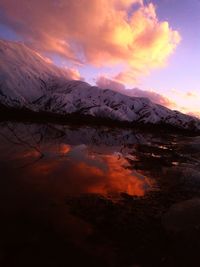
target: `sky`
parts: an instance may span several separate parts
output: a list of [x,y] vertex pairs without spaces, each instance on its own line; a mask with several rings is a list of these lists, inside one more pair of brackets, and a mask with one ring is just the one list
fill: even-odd
[[68,0],[0,0],[0,38],[22,42],[46,57],[50,58],[53,63],[61,67],[68,69],[73,76],[104,88],[108,87],[119,90],[138,88],[140,89],[132,91],[137,95],[146,96],[166,106],[188,113],[200,114],[200,24],[200,0]]

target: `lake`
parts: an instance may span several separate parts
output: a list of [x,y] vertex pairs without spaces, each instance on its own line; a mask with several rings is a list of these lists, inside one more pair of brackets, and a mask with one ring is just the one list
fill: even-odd
[[106,266],[110,267],[157,266],[198,266],[200,262],[199,255],[200,241],[200,137],[192,137],[167,133],[158,134],[131,129],[86,126],[26,123],[6,121],[0,123],[0,210],[1,214],[0,227],[0,266]]

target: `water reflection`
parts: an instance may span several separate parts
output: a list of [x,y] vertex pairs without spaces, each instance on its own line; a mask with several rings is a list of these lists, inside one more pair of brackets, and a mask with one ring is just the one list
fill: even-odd
[[[121,192],[136,196],[142,196],[152,187],[153,181],[147,177],[130,168],[131,166],[126,157],[134,158],[127,153],[129,149],[118,145],[112,146],[106,148],[105,145],[99,146],[95,144],[82,144],[64,143],[63,137],[55,138],[44,135],[41,139],[37,127],[35,128],[31,125],[24,126],[22,132],[14,125],[4,128],[4,134],[1,139],[1,149],[4,150],[3,159],[5,163],[12,162],[12,166],[17,172],[20,177],[26,176],[26,182],[34,181],[43,185],[45,180],[45,187],[59,188],[59,194],[70,194],[93,193],[111,197],[117,197]],[[98,137],[92,139],[99,143]],[[66,131],[64,137],[70,133]],[[33,127],[31,132],[29,127]],[[58,136],[57,134],[53,136]]]
[[62,189],[65,185],[68,194],[93,193],[105,195],[116,195],[116,193],[125,192],[132,195],[142,196],[151,186],[151,180],[134,171],[129,169],[129,163],[121,156],[115,154],[111,155],[103,155],[87,154],[87,148],[83,149],[83,147],[74,147],[64,156],[68,158],[60,158],[59,160],[51,159],[41,161],[29,170],[31,175],[38,178],[46,178],[48,181],[52,177],[58,177],[59,183],[62,181]]
[[[198,254],[186,249],[187,243],[183,243],[180,250],[176,244],[180,244],[185,239],[178,239],[172,244],[161,224],[163,214],[168,214],[170,222],[176,223],[176,215],[167,212],[171,205],[196,197],[200,199],[200,139],[169,135],[162,136],[149,133],[143,133],[125,129],[111,129],[104,127],[80,127],[71,126],[28,124],[8,122],[0,123],[0,193],[1,197],[0,206],[1,221],[0,226],[0,266],[7,266],[106,266],[111,267],[134,266],[161,266],[161,262],[165,262],[165,266],[197,266],[188,263]],[[195,231],[193,246],[199,252],[199,237]],[[196,218],[196,207],[193,211],[193,218]],[[168,229],[165,219],[164,227]]]
[[[111,130],[110,128],[102,127],[95,128],[91,127],[77,127],[46,124],[45,125],[5,122],[0,124],[0,167],[2,173],[14,170],[14,177],[21,179],[24,177],[24,183],[33,182],[43,185],[44,183],[46,188],[59,189],[58,195],[71,194],[94,193],[109,197],[117,197],[121,193],[126,193],[133,196],[143,196],[150,191],[159,188],[164,176],[172,171],[174,173],[186,168],[186,164],[191,166],[195,169],[199,169],[199,138],[182,138],[172,135],[167,135],[163,136],[147,133],[136,132],[130,129],[119,129]],[[189,153],[193,150],[193,154]]]

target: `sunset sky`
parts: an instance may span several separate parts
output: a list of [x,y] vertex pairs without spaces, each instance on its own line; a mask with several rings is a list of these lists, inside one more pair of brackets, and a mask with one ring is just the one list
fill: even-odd
[[59,66],[67,68],[75,79],[83,78],[86,82],[104,87],[120,86],[123,84],[127,89],[137,87],[144,90],[157,93],[167,98],[166,105],[171,108],[178,109],[184,112],[200,113],[200,0],[111,0],[4,0],[0,0],[0,38],[16,41],[22,41],[44,56],[50,59]]

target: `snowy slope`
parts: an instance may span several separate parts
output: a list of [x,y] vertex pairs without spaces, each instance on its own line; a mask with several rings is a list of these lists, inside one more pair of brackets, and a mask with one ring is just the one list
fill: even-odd
[[25,45],[20,43],[0,40],[0,96],[2,100],[6,104],[12,106],[23,106],[28,105],[29,102],[33,101],[44,94],[46,90],[46,82],[50,82],[56,78],[65,78],[65,71],[57,67],[50,63],[37,53],[29,48]]
[[119,121],[145,123],[150,123],[154,124],[163,123],[186,129],[191,129],[193,128],[200,129],[200,121],[191,116],[185,115],[177,111],[173,111],[165,107],[153,103],[147,98],[130,97],[113,91],[108,89],[101,89],[97,87],[90,86],[89,84],[79,81],[68,81],[58,88],[54,93],[52,90],[50,95],[45,95],[34,104],[39,110],[61,114],[70,114],[77,113],[83,115],[90,115],[96,117],[107,118]]
[[20,108],[25,107],[37,112],[43,111],[63,115],[67,114],[88,115],[99,118],[108,118],[113,120],[134,123],[136,122],[157,124],[162,123],[186,129],[196,129],[200,130],[200,121],[191,116],[185,115],[177,111],[173,111],[169,109],[152,102],[146,98],[131,97],[111,90],[98,88],[81,81],[68,81],[64,71],[47,62],[43,58],[26,46],[21,44],[4,41],[0,41],[0,103],[10,107]]

